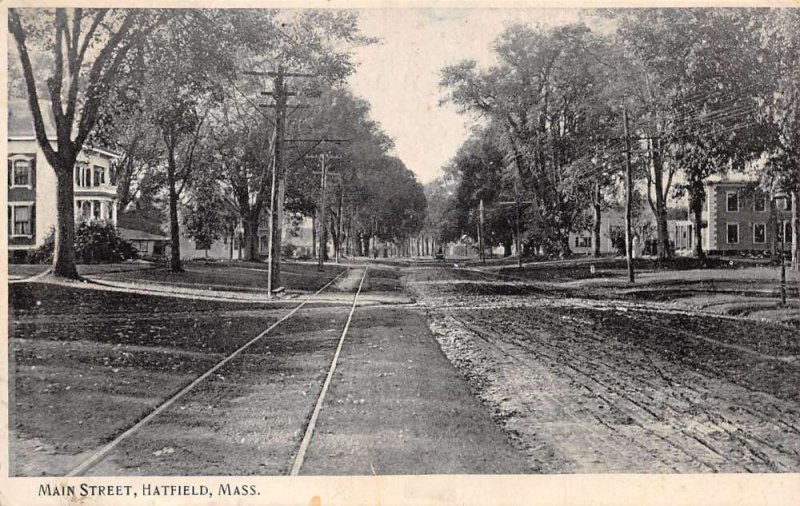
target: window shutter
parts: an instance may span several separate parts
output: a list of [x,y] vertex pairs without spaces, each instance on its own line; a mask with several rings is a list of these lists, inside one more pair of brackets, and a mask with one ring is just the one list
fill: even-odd
[[36,166],[36,154],[34,153],[30,161],[30,184],[33,189],[37,188],[36,187],[36,173],[37,175]]
[[12,185],[13,179],[13,162],[9,158],[8,163],[8,184],[7,188],[10,188]]
[[35,204],[31,206],[30,218],[31,222],[30,230],[35,244],[36,234],[36,206]]

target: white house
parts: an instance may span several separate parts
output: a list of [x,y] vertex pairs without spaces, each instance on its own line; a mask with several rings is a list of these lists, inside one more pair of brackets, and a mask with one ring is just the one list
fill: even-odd
[[[620,212],[609,210],[604,210],[601,215],[600,244],[600,254],[607,254],[616,253],[616,249],[612,243],[611,237],[616,233],[624,233],[625,227],[625,222],[624,215]],[[569,241],[570,249],[573,254],[578,254],[589,255],[593,253],[593,232],[589,229],[569,233]]]
[[[11,257],[20,255],[42,244],[49,231],[57,225],[56,194],[57,185],[55,171],[48,163],[36,140],[31,115],[26,101],[9,101],[8,120],[8,246]],[[114,166],[119,157],[116,153],[99,147],[85,147],[78,156],[74,171],[75,220],[103,220],[117,224],[117,203]],[[54,138],[54,124],[48,103],[41,103],[48,137]]]

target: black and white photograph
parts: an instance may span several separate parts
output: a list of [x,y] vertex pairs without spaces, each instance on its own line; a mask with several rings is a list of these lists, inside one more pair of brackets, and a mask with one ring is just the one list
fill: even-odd
[[310,495],[295,504],[486,504],[528,504],[514,493],[514,480],[646,475],[778,479],[771,492],[800,493],[800,62],[800,7],[789,1],[738,7],[507,7],[440,5],[350,8],[341,2],[304,6],[62,5],[18,5],[6,8],[7,304],[7,432],[4,483],[25,483],[32,504],[206,504],[279,504],[263,477],[446,477],[507,479],[497,496],[470,496],[452,482],[434,496],[402,486],[402,497],[331,498]]

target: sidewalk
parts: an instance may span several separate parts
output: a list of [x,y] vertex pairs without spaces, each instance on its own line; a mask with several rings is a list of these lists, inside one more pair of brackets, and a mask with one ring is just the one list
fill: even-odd
[[428,328],[423,311],[407,308],[386,308],[355,312],[329,392],[300,475],[439,474],[521,474],[528,470],[524,453],[514,448],[508,438],[470,391],[466,381],[445,357]]

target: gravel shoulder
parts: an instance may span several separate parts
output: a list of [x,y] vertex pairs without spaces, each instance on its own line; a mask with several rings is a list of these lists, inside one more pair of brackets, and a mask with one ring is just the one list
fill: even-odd
[[473,279],[475,273],[440,269],[420,269],[409,274],[409,285],[428,310],[429,324],[447,355],[467,379],[478,397],[493,411],[495,419],[527,454],[530,466],[536,472],[554,473],[615,472],[797,472],[800,467],[800,407],[797,390],[800,379],[798,334],[789,327],[747,320],[649,311],[640,303],[634,306],[614,302],[583,304],[538,286],[538,291],[515,282],[489,282],[490,289]]

